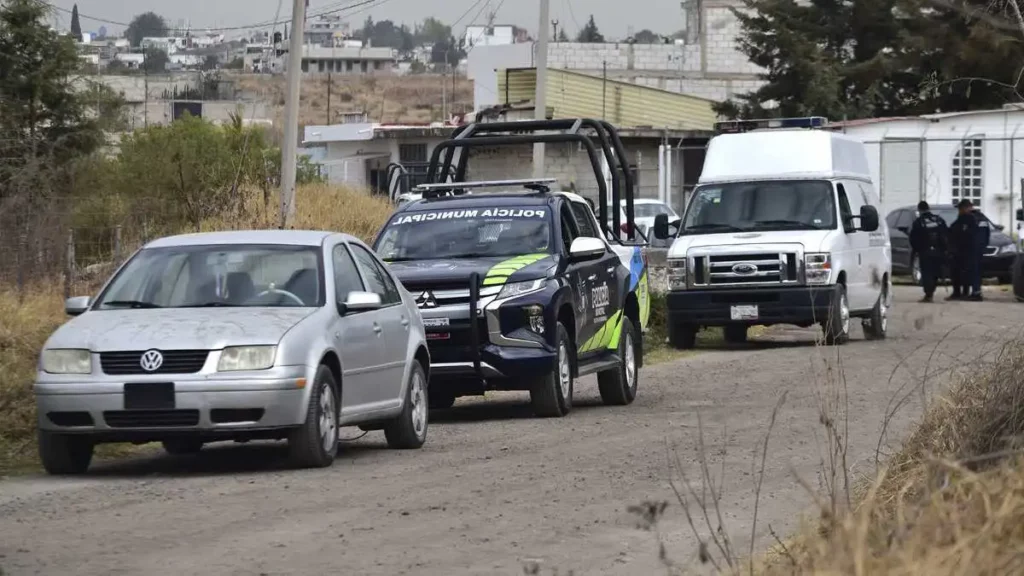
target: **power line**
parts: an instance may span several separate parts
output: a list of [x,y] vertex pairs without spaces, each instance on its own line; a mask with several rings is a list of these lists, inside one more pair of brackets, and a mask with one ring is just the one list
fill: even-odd
[[[353,2],[338,2],[331,4],[331,8],[327,8],[315,13],[308,14],[307,17],[316,17],[334,14],[365,7],[371,8],[376,7],[371,5],[380,5],[390,0],[362,0]],[[273,25],[291,24],[292,18],[286,20],[258,22],[244,25],[225,27],[197,27],[197,30],[212,32],[239,31],[269,27]],[[79,18],[101,23],[129,28],[130,23],[90,15],[79,12]],[[57,11],[70,14],[72,11],[55,5],[45,0],[35,0],[40,4]],[[174,28],[166,27],[163,32],[174,30]]]
[[581,30],[582,28],[579,23],[574,13],[573,7],[572,0],[565,0],[570,16],[573,22],[577,29],[577,30]]

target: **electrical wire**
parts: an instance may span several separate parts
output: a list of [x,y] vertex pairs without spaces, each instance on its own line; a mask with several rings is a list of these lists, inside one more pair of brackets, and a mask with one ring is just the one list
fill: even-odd
[[[322,8],[318,11],[312,11],[305,16],[309,18],[342,13],[346,11],[359,8],[370,9],[383,4],[391,0],[359,0],[361,1],[338,2],[331,4],[329,8]],[[224,27],[199,27],[195,29],[207,32],[241,31],[268,27],[275,24],[281,25],[292,23],[292,18],[285,20],[260,22],[243,25]],[[101,23],[129,28],[129,23],[93,16],[79,12],[79,18]],[[45,0],[35,0],[40,4],[57,11],[70,14],[73,11],[55,5]],[[164,32],[173,30],[169,26]]]

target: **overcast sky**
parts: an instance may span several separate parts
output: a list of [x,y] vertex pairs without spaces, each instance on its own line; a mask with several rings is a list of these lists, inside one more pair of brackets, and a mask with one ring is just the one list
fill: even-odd
[[[69,10],[76,2],[83,17],[81,23],[84,31],[95,31],[104,24],[109,34],[120,32],[121,26],[89,20],[86,16],[119,22],[128,22],[137,13],[153,11],[165,17],[170,25],[175,25],[179,18],[191,23],[194,28],[207,26],[228,27],[274,20],[279,0],[49,0],[51,4]],[[600,29],[609,39],[627,36],[632,26],[634,32],[646,28],[667,35],[681,28],[683,24],[679,0],[551,0],[551,18],[559,20],[572,37],[592,12]],[[478,0],[381,0],[370,9],[356,8],[349,21],[359,25],[368,15],[378,20],[389,19],[411,25],[431,15],[451,24],[476,4]],[[479,18],[482,24],[489,12],[500,6],[495,22],[515,24],[525,27],[532,32],[537,29],[539,16],[537,0],[482,0],[458,26],[456,32],[460,34],[464,25],[472,23],[482,7],[490,5]],[[362,0],[310,0],[310,12],[345,6]],[[69,27],[71,14],[59,11],[56,15],[61,28]],[[290,18],[292,0],[280,0],[282,17]]]

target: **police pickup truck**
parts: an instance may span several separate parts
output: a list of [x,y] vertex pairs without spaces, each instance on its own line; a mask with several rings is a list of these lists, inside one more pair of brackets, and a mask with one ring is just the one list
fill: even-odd
[[[375,238],[374,248],[418,302],[427,333],[431,361],[428,397],[432,409],[450,408],[459,396],[482,395],[489,390],[529,391],[534,412],[540,417],[561,417],[571,412],[576,378],[597,373],[600,393],[605,405],[627,405],[634,401],[643,354],[643,335],[649,316],[647,265],[640,245],[628,245],[611,240],[585,198],[574,193],[553,191],[554,178],[479,182],[444,182],[418,186],[423,198],[401,205]],[[599,181],[602,203],[606,203],[604,179]],[[592,160],[597,149],[587,140]],[[509,137],[517,143],[525,136]]]

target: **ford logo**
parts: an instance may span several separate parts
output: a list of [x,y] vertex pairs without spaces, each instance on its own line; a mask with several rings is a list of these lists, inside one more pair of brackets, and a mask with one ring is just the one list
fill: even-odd
[[732,270],[735,274],[742,275],[750,275],[755,274],[758,270],[757,266],[753,264],[749,263],[738,263],[732,266]]

